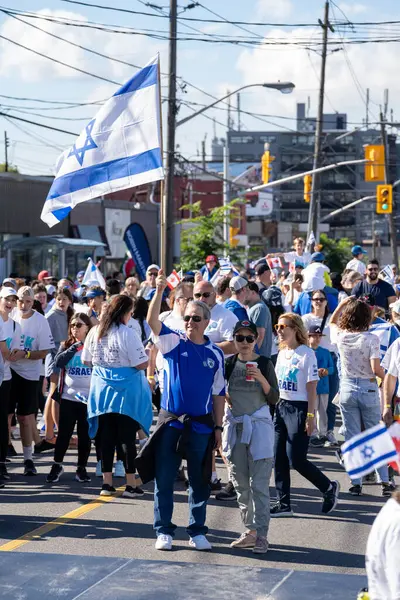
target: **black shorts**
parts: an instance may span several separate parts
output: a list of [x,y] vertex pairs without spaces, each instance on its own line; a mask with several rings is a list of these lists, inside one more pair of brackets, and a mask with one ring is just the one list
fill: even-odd
[[38,401],[39,381],[32,381],[24,378],[14,371],[12,371],[11,390],[11,399],[10,401],[11,413],[15,412],[15,406],[17,414],[18,415],[24,416],[37,413],[38,407]]
[[[7,407],[7,411],[9,415],[13,412],[12,407],[10,411],[10,401],[11,383],[11,379],[7,381],[3,381],[0,387],[0,404],[8,406]],[[14,409],[15,411],[15,406]]]

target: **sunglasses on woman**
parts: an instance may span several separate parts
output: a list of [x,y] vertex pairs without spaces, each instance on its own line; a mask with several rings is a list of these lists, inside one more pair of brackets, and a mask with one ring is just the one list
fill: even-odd
[[184,322],[188,323],[191,319],[192,320],[196,323],[198,323],[202,321],[202,317],[201,317],[197,315],[185,315],[183,318]]
[[292,326],[291,325],[283,324],[276,324],[274,327],[276,331],[282,331],[287,328],[292,328]]
[[255,342],[255,337],[250,335],[246,336],[239,334],[237,335],[235,335],[235,340],[240,343],[242,343],[245,341],[250,344]]
[[315,297],[311,299],[314,301],[317,302],[323,302],[327,301],[325,297]]
[[200,297],[209,298],[211,296],[211,292],[204,292],[202,293],[195,293],[194,296],[197,299],[202,298]]
[[79,329],[83,327],[84,325],[84,323],[79,322],[77,323],[72,323],[71,325],[71,329],[75,327],[75,328]]

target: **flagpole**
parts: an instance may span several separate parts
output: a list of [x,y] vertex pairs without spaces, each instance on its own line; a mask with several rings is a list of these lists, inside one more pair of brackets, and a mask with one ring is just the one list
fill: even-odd
[[[159,263],[164,272],[166,268],[166,228],[167,218],[165,191],[165,169],[164,172],[164,179],[160,180],[160,238],[159,251],[160,257]],[[163,167],[164,166],[163,147],[163,127],[162,110],[161,87],[160,58],[158,53],[158,81],[160,125],[161,154]]]

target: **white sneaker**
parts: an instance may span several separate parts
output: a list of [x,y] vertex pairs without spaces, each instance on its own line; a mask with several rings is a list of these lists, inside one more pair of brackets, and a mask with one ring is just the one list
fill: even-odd
[[115,463],[114,470],[114,477],[119,478],[124,478],[125,476],[125,470],[123,462],[121,460],[117,460]]
[[165,551],[171,550],[172,548],[172,536],[165,534],[159,534],[156,541],[155,545],[155,549]]
[[102,472],[102,464],[100,459],[97,463],[96,468],[96,476],[98,477],[102,477],[103,473]]
[[210,543],[204,535],[198,535],[194,537],[191,537],[189,541],[189,545],[197,550],[203,551],[207,551],[212,550],[212,547]]
[[333,446],[337,446],[338,444],[338,442],[333,432],[334,431],[328,431],[326,435],[326,440],[327,440],[324,445],[325,445],[325,447]]

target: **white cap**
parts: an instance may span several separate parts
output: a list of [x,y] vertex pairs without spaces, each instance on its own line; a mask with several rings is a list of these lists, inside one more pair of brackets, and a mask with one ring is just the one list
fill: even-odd
[[240,276],[235,276],[233,277],[232,277],[229,283],[229,288],[234,291],[237,292],[239,291],[248,285],[248,281],[244,278]]
[[12,288],[5,286],[0,290],[0,298],[6,298],[12,296],[18,297],[17,296],[17,291]]
[[53,294],[57,291],[55,286],[53,285],[46,285],[46,290],[48,295],[52,295]]
[[159,271],[160,269],[160,267],[156,264],[153,264],[149,265],[146,271],[146,273],[149,273],[149,271],[154,269],[155,270]]
[[395,301],[396,302],[390,304],[389,307],[391,310],[397,313],[400,313],[400,299],[399,299]]

